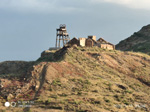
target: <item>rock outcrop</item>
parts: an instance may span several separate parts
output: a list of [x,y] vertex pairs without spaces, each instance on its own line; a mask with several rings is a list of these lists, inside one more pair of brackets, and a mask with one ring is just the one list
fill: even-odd
[[17,74],[16,75],[20,74],[24,74],[23,75],[27,73],[28,68],[34,63],[32,62],[18,61],[4,61],[6,62],[1,62],[0,65],[0,75],[5,74],[3,75],[8,74],[15,74],[13,75]]
[[120,43],[116,45],[116,49],[126,51],[133,51],[137,52],[150,53],[150,25],[149,25],[142,27],[142,29],[140,31],[136,32],[132,35],[126,39],[119,42]]

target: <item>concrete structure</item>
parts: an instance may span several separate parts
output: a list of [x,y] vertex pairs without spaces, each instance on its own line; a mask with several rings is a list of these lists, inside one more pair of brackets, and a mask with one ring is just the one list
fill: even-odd
[[79,45],[81,46],[85,46],[86,38],[81,38],[80,36],[79,41]]
[[88,36],[89,39],[94,39],[92,40],[96,41],[96,36]]
[[93,43],[92,39],[88,39],[90,38],[86,39],[86,47],[93,47],[94,45],[94,41]]
[[78,46],[80,46],[85,47],[83,46],[87,47],[90,47],[97,46],[104,49],[114,50],[115,49],[115,45],[112,44],[108,42],[102,38],[99,38],[96,42],[96,36],[88,36],[88,38],[78,38],[80,39],[74,38],[67,43],[67,44],[71,46],[75,44]]
[[57,47],[60,48],[61,44],[60,46],[62,40],[63,43],[62,42],[63,45],[63,46],[70,40],[69,35],[67,32],[66,27],[66,25],[65,24],[61,24],[59,29],[56,29],[56,49]]
[[79,45],[79,40],[78,39],[74,37],[74,38],[70,40],[67,44],[70,46],[76,45],[79,46],[80,44]]
[[115,49],[115,45],[112,44],[108,42],[102,38],[99,38],[97,41],[98,46],[105,49],[114,50]]

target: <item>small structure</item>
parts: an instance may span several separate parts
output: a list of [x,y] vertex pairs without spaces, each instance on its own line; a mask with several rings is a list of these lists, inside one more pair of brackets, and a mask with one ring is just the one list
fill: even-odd
[[56,29],[56,48],[60,48],[61,44],[60,46],[62,40],[63,44],[63,47],[67,42],[68,44],[69,39],[70,40],[68,32],[67,34],[66,25],[65,24],[61,24],[59,29]]
[[71,46],[75,44],[78,46],[80,46],[85,47],[83,46],[87,47],[90,47],[97,46],[104,49],[114,50],[115,49],[115,45],[112,44],[108,42],[102,38],[99,38],[96,42],[96,36],[88,36],[88,38],[78,38],[80,39],[74,38],[67,43],[67,44]]
[[85,46],[88,47],[93,47],[94,45],[94,44],[93,40],[88,38],[87,40],[86,38],[86,42]]
[[80,36],[79,41],[79,45],[81,46],[85,46],[86,38],[81,37],[83,38],[81,38]]
[[70,46],[76,45],[79,46],[80,44],[79,45],[79,41],[75,36],[74,38],[70,40],[67,44]]
[[105,49],[114,50],[115,49],[115,45],[113,45],[113,44],[108,42],[102,38],[99,38],[97,41],[98,46]]
[[94,39],[92,40],[96,41],[96,36],[95,36],[91,35],[93,36],[88,36],[89,39]]

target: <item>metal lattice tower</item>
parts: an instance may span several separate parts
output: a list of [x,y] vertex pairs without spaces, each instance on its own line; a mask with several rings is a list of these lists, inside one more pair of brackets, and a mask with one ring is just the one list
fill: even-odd
[[65,24],[61,24],[59,29],[56,29],[56,48],[59,47],[60,49],[61,40],[63,42],[63,46],[70,40],[69,35],[67,32],[66,27],[66,25]]

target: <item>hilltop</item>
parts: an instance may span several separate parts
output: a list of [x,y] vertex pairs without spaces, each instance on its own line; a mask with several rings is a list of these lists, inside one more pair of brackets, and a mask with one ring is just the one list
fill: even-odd
[[[75,111],[82,112],[117,112],[115,111],[124,112],[132,112],[130,111],[143,112],[150,111],[149,106],[150,108],[150,56],[146,54],[142,53],[128,52],[129,51],[124,52],[116,50],[109,50],[103,49],[96,47],[80,47],[75,46],[71,47],[64,47],[60,50],[43,52],[41,57],[37,61],[33,62],[27,62],[28,66],[26,71],[22,72],[18,75],[12,77],[8,73],[0,75],[1,85],[1,102],[0,110],[7,111],[21,111],[28,112],[26,111],[49,112],[60,112],[64,110],[71,112]],[[5,108],[2,103],[6,101],[27,100],[34,100],[35,102],[32,108]],[[20,68],[21,72],[24,68]],[[11,71],[9,72],[15,73],[15,71]]]
[[149,25],[142,27],[142,29],[140,31],[136,32],[132,35],[126,39],[119,42],[120,43],[116,45],[116,49],[126,51],[133,51],[138,52],[149,53],[150,55],[150,25]]

